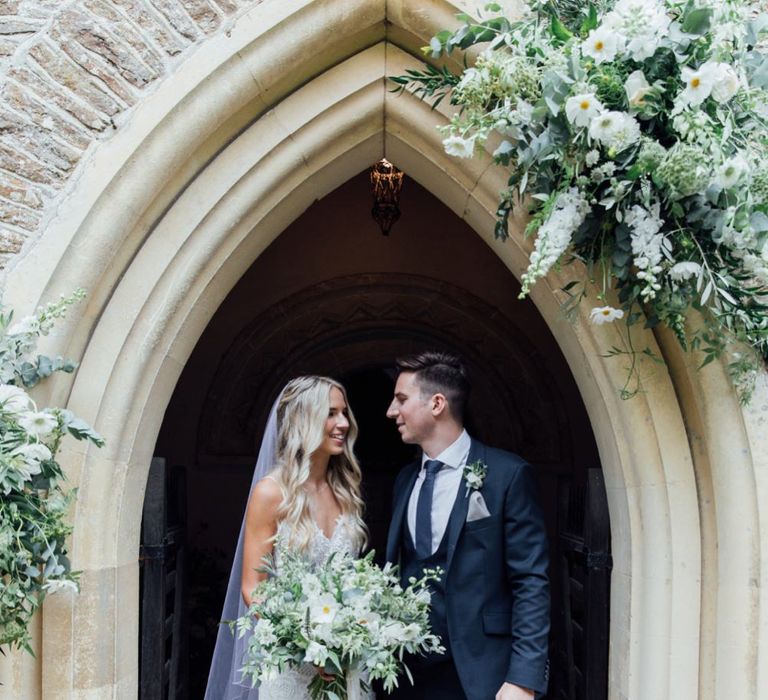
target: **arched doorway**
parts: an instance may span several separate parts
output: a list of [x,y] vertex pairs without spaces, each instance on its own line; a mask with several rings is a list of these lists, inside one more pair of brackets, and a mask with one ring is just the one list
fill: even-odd
[[[558,536],[567,515],[560,506],[565,494],[585,487],[588,468],[599,467],[599,458],[586,411],[572,376],[547,327],[531,302],[517,301],[518,283],[493,253],[452,211],[412,180],[403,195],[403,217],[388,238],[382,237],[371,218],[367,174],[362,172],[313,205],[284,231],[247,271],[212,318],[185,367],[169,405],[155,452],[169,464],[186,466],[189,576],[190,697],[201,696],[232,552],[243,511],[260,434],[273,399],[288,378],[305,372],[331,375],[344,381],[362,430],[357,452],[363,464],[367,514],[373,548],[383,553],[393,481],[399,468],[414,456],[384,414],[392,395],[394,357],[430,347],[447,348],[464,356],[474,379],[467,428],[482,441],[519,453],[536,467],[553,551],[553,660],[565,655],[565,615]],[[602,646],[588,651],[602,660],[602,690],[607,676],[607,615],[599,635]],[[557,660],[553,665],[553,698],[565,683],[565,670]],[[607,587],[596,604],[608,608]]]

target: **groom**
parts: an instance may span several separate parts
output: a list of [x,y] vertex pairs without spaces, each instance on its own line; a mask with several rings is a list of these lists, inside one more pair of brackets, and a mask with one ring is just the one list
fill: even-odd
[[387,560],[399,564],[404,583],[411,576],[421,577],[423,569],[439,566],[446,572],[432,588],[431,628],[441,637],[447,654],[412,658],[408,663],[414,674],[414,686],[404,679],[393,697],[399,700],[528,700],[546,691],[549,619],[548,548],[542,515],[537,503],[533,469],[518,456],[486,446],[471,438],[463,428],[463,415],[470,386],[465,367],[457,357],[445,353],[429,352],[397,361],[399,375],[387,416],[395,420],[403,442],[421,446],[422,458],[400,471],[394,486],[393,516],[387,543]]

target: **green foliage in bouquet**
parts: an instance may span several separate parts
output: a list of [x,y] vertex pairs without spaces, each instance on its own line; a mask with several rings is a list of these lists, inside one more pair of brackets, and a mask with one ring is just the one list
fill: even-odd
[[426,572],[424,579],[412,579],[406,589],[401,586],[397,567],[387,564],[382,569],[373,562],[373,551],[360,560],[343,553],[333,554],[324,566],[315,566],[302,555],[278,546],[279,574],[269,557],[263,570],[270,575],[254,592],[255,601],[246,615],[230,624],[240,636],[250,634],[242,673],[257,683],[273,678],[280,672],[306,663],[313,664],[334,678],[329,682],[316,675],[309,686],[310,696],[315,700],[347,700],[349,679],[367,689],[367,681],[379,679],[388,693],[398,684],[398,676],[405,672],[412,679],[403,659],[403,654],[440,653],[444,651],[437,636],[431,633],[429,623],[430,594],[427,585],[442,573],[438,570]]
[[66,516],[75,492],[62,489],[64,474],[55,457],[66,435],[102,446],[104,441],[91,427],[67,410],[56,408],[38,409],[26,391],[56,371],[73,372],[77,364],[60,357],[52,358],[35,353],[38,338],[49,333],[57,319],[63,316],[69,306],[85,296],[81,289],[71,296],[46,306],[33,315],[13,324],[13,313],[0,313],[0,647],[23,648],[32,653],[28,628],[31,618],[47,594],[64,589],[77,590],[77,573],[73,572],[67,555],[66,538],[72,532]]
[[[444,131],[446,153],[470,159],[494,134],[501,139],[492,159],[509,169],[508,187],[500,196],[495,236],[507,239],[509,214],[522,203],[532,215],[525,235],[537,235],[528,268],[522,280],[521,298],[554,266],[577,259],[586,264],[588,278],[566,288],[565,312],[572,312],[596,282],[598,302],[589,317],[598,324],[624,319],[623,347],[614,347],[606,354],[630,356],[632,365],[621,396],[630,397],[641,388],[637,360],[642,353],[654,357],[649,348],[637,353],[632,344],[631,326],[641,322],[650,328],[664,323],[684,348],[702,351],[702,366],[730,352],[730,371],[742,401],[749,401],[757,373],[768,355],[768,58],[759,49],[768,18],[744,0],[623,0],[584,4],[563,0],[557,4],[540,1],[524,6],[519,20],[507,19],[498,4],[489,4],[480,19],[459,15],[464,23],[456,32],[441,31],[424,51],[434,59],[481,43],[487,46],[460,75],[432,66],[394,77],[395,92],[409,90],[436,103],[447,97],[460,108]],[[686,322],[692,309],[702,317],[693,330]],[[608,305],[608,289],[618,290],[618,308]]]

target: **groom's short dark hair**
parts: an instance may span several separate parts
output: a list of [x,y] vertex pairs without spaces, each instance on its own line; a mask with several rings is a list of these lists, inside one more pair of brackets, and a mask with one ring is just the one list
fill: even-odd
[[463,421],[471,386],[466,367],[460,357],[446,352],[428,351],[397,359],[396,365],[399,372],[413,372],[416,376],[423,393],[433,394],[438,393],[444,394],[448,400],[450,411],[459,421]]

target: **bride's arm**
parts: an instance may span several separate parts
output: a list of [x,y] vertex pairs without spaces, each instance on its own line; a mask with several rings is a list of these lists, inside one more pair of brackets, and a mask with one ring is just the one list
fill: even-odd
[[262,558],[272,552],[272,538],[276,531],[276,518],[282,495],[279,485],[271,479],[264,478],[253,488],[247,508],[243,547],[243,561],[241,585],[241,592],[246,605],[251,606],[252,594],[257,585],[266,578],[266,574],[255,571],[263,565]]

